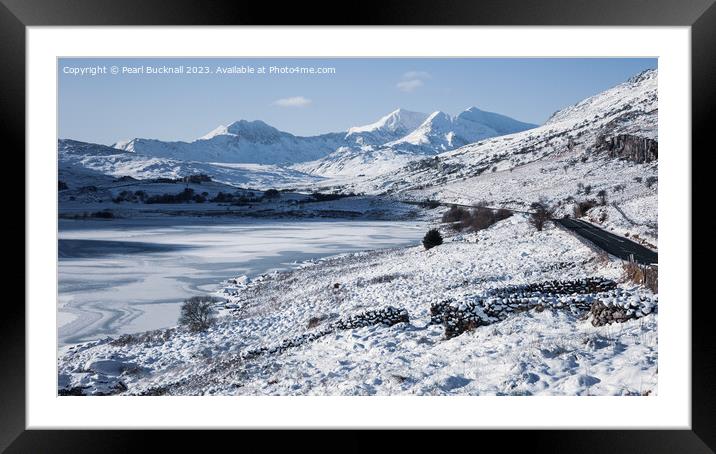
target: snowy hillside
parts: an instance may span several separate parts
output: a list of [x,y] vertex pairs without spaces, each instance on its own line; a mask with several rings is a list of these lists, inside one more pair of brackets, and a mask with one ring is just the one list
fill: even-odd
[[622,233],[637,233],[654,241],[656,237],[657,211],[658,115],[657,70],[649,70],[619,85],[555,113],[545,125],[525,131],[479,141],[432,157],[414,161],[401,168],[379,176],[345,183],[345,190],[393,194],[402,199],[430,199],[470,204],[485,200],[493,205],[524,209],[543,197],[560,206],[557,214],[570,214],[576,202],[595,198],[603,190],[608,206],[592,211],[593,220]]
[[[632,314],[623,323],[594,327],[570,298],[542,295],[533,309],[516,312],[448,339],[443,326],[432,324],[432,305],[453,300],[456,308],[466,307],[495,289],[512,292],[521,285],[557,279],[573,282],[592,277],[621,281],[621,265],[616,261],[604,261],[570,234],[553,227],[536,233],[523,216],[513,216],[482,232],[459,237],[429,251],[419,247],[352,253],[310,262],[292,271],[267,274],[252,280],[242,277],[226,282],[218,294],[225,300],[222,318],[206,332],[194,333],[178,328],[107,339],[61,348],[59,360],[59,388],[64,394],[229,395],[412,395],[648,395],[657,393],[657,298],[645,289],[626,283],[600,293],[580,295],[578,301],[605,300],[612,310]],[[494,299],[488,308],[496,309],[501,300]]]
[[276,165],[220,163],[188,161],[143,155],[137,153],[109,147],[70,140],[58,140],[60,179],[71,186],[83,186],[90,183],[74,183],[75,175],[85,175],[89,172],[94,174],[117,178],[127,176],[139,179],[168,178],[177,178],[190,175],[201,174],[210,175],[214,181],[236,186],[245,186],[261,189],[290,186],[298,183],[311,184],[321,181],[321,177],[306,174],[296,170]]

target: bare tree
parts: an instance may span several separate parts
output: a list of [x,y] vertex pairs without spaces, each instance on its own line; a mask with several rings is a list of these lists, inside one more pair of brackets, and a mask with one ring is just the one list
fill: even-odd
[[554,215],[555,209],[548,204],[546,200],[540,198],[540,202],[536,202],[531,205],[533,212],[530,217],[530,222],[538,231],[542,231],[543,228],[546,222],[552,219]]
[[184,301],[181,308],[181,314],[179,320],[180,324],[186,326],[193,332],[203,331],[209,328],[215,319],[215,311],[212,305],[220,300],[218,298],[207,296],[194,296]]
[[599,200],[600,205],[602,205],[603,206],[607,204],[607,191],[603,189],[597,193],[597,196]]

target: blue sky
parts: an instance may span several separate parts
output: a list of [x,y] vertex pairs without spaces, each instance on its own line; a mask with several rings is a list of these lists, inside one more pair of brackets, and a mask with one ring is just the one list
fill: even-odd
[[[617,84],[645,69],[658,67],[656,58],[527,59],[377,58],[321,59],[271,58],[111,59],[63,58],[58,60],[59,100],[59,137],[105,144],[136,137],[170,140],[192,140],[205,134],[219,125],[242,119],[263,121],[282,130],[298,135],[309,135],[346,130],[352,126],[370,123],[398,107],[427,113],[438,110],[454,115],[471,106],[507,115],[518,120],[541,124],[555,111]],[[216,67],[259,67],[290,66],[336,68],[333,74],[217,74]],[[149,66],[208,66],[212,74],[110,74],[111,67],[144,67]],[[70,69],[104,65],[108,74],[74,75],[67,73]]]

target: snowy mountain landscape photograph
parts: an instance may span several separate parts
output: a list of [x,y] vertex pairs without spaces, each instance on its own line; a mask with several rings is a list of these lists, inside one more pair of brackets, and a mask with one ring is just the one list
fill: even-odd
[[58,199],[57,394],[63,396],[281,395],[656,396],[658,390],[658,71],[654,58],[59,58],[58,63]]

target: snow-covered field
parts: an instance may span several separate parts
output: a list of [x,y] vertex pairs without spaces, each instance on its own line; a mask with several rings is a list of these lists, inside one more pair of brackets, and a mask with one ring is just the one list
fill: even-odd
[[[429,325],[431,304],[446,300],[467,301],[494,288],[559,279],[564,280],[599,277],[622,281],[621,262],[605,260],[568,233],[551,226],[539,233],[519,214],[480,232],[458,236],[442,245],[426,251],[422,246],[350,253],[308,262],[297,269],[227,282],[225,291],[219,291],[235,309],[223,309],[217,323],[205,333],[193,333],[178,329],[60,348],[59,385],[65,392],[137,394],[359,394],[466,394],[651,395],[657,392],[657,316],[655,312],[624,323],[595,327],[575,313],[555,308],[522,312],[446,340],[441,325]],[[335,320],[390,306],[407,310],[411,322],[386,327],[381,325],[334,331],[298,346],[251,357],[246,352],[320,329]],[[619,289],[657,303],[648,290],[623,282]],[[610,296],[594,296],[609,301]]]
[[177,324],[180,303],[187,297],[215,291],[221,281],[239,274],[251,276],[275,270],[289,269],[297,261],[349,251],[384,248],[416,243],[423,233],[423,222],[335,221],[294,221],[243,219],[233,221],[199,218],[166,218],[86,221],[61,220],[59,238],[59,290],[58,323],[60,344],[70,344],[115,335],[168,327]]

